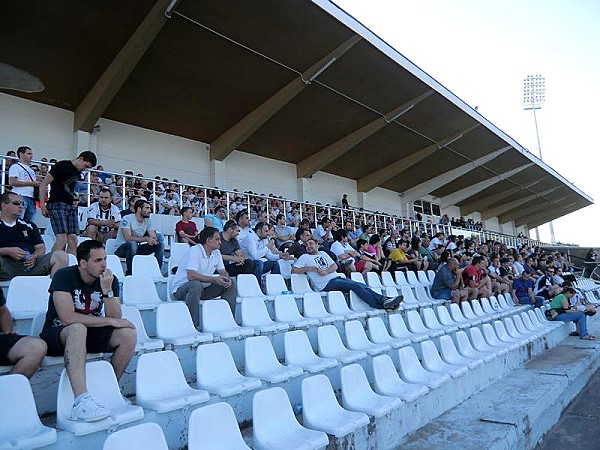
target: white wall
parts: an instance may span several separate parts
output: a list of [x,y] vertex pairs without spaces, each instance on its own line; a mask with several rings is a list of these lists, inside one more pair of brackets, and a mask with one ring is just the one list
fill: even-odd
[[[358,206],[356,187],[356,181],[319,171],[312,176],[308,181],[308,188],[305,194],[305,201],[315,202],[319,202],[323,204],[329,204],[334,206],[341,202],[342,195],[347,192],[349,204],[353,206]],[[294,168],[294,179],[296,176],[296,172]]]
[[365,209],[393,214],[400,216],[402,215],[402,208],[401,199],[397,192],[382,188],[377,187],[366,194],[365,199],[366,200],[364,205]]

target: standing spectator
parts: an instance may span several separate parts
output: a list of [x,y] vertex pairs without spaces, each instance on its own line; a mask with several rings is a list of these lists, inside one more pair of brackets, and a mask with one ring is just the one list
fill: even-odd
[[223,206],[216,206],[213,214],[207,214],[204,218],[205,227],[212,227],[216,228],[219,232],[223,231],[224,223],[226,219],[226,208]]
[[[79,198],[75,188],[82,171],[94,167],[97,162],[96,155],[90,151],[84,151],[76,159],[59,161],[51,168],[49,173],[40,184],[40,201],[41,213],[45,216],[50,218],[50,222],[56,238],[53,250],[64,250],[66,244],[68,253],[75,254],[77,245],[77,236],[79,232],[79,225],[77,205]],[[46,205],[48,185],[51,189],[50,196]]]
[[342,208],[347,209],[349,208],[349,203],[347,198],[347,194],[345,192],[342,197],[341,202]]
[[54,356],[64,355],[66,368],[74,396],[74,402],[70,419],[89,422],[100,420],[109,416],[111,412],[96,401],[87,390],[85,375],[85,359],[88,352],[94,353],[113,352],[111,361],[117,380],[121,378],[134,353],[137,337],[134,324],[121,317],[118,280],[106,266],[106,253],[102,244],[94,240],[86,240],[77,249],[78,265],[67,267],[57,272],[49,288],[50,294],[46,318],[41,336],[48,346],[48,354]]
[[88,213],[87,226],[83,233],[83,235],[100,242],[104,243],[109,239],[115,239],[121,220],[119,209],[111,202],[111,194],[109,188],[102,188],[99,193],[98,197],[98,201],[90,205],[88,209]]
[[[194,325],[199,326],[199,300],[212,299],[220,296],[228,302],[233,315],[235,314],[236,304],[236,288],[235,281],[230,278],[224,266],[222,256],[220,252],[221,240],[218,230],[212,227],[206,227],[199,233],[197,240],[198,244],[188,250],[177,270],[172,283],[172,293],[176,299],[185,301],[190,311]],[[219,276],[214,276],[216,271]]]
[[253,260],[246,258],[241,248],[237,239],[239,232],[239,227],[234,220],[230,220],[225,223],[221,237],[221,245],[220,250],[226,270],[230,276],[236,276],[240,274],[252,274],[254,271],[254,264]]
[[534,284],[529,273],[524,271],[521,276],[515,279],[512,284],[512,297],[515,304],[528,305],[532,304],[536,307],[541,307],[544,302],[544,296],[535,296],[533,293],[533,288]]
[[117,247],[115,254],[120,257],[125,257],[127,266],[126,275],[131,275],[133,258],[136,255],[147,255],[154,254],[158,262],[159,269],[162,265],[164,248],[162,235],[157,234],[150,220],[150,214],[151,208],[149,202],[142,200],[138,200],[135,205],[136,214],[122,218],[117,236]]
[[13,187],[12,192],[21,196],[24,203],[24,207],[22,213],[21,218],[28,222],[32,222],[34,218],[36,210],[35,199],[36,198],[35,191],[38,190],[40,183],[38,177],[31,167],[31,162],[33,158],[33,152],[30,147],[22,146],[17,149],[17,155],[19,159],[10,166],[9,173],[9,185]]
[[177,242],[186,243],[190,245],[195,245],[195,241],[193,240],[197,235],[198,233],[196,225],[192,220],[193,211],[191,207],[187,206],[181,209],[181,213],[182,219],[176,223],[175,229],[175,233],[177,240]]

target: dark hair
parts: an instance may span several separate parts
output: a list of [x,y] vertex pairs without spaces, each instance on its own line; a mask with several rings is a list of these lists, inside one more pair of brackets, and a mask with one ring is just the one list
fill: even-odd
[[225,207],[221,205],[217,206],[214,210],[215,214],[219,212],[220,210],[224,210],[225,212]]
[[576,294],[576,290],[572,287],[566,287],[563,289],[563,293],[569,293]]
[[78,156],[78,158],[82,158],[83,161],[91,163],[92,167],[97,165],[97,158],[96,156],[93,152],[89,151],[82,151]]
[[99,190],[99,193],[108,192],[111,197],[112,195],[112,194],[110,190],[111,189],[109,189],[105,187],[104,187]]
[[282,218],[284,218],[284,215],[280,213],[281,214],[277,214],[276,216],[276,220],[277,222]]
[[22,146],[18,148],[16,153],[18,157],[19,156],[24,153],[28,150],[31,150],[31,148],[26,146]]
[[149,204],[149,202],[145,200],[140,199],[135,202],[134,209],[136,212],[139,208],[143,208],[144,204]]
[[180,212],[183,217],[183,214],[189,210],[192,210],[192,208],[188,206],[184,206],[186,207],[181,208]]
[[472,260],[471,264],[474,265],[476,265],[482,262],[480,261],[483,261],[484,257],[480,255],[473,257]]
[[370,245],[374,245],[382,240],[379,234],[373,234],[369,239],[369,243]]
[[333,237],[335,241],[340,241],[345,237],[348,235],[345,229],[340,229],[335,231],[334,230]]
[[359,248],[364,245],[368,243],[367,242],[365,239],[358,239],[356,243],[357,248]]
[[139,195],[132,195],[128,200],[128,204],[131,205],[131,204],[136,202],[141,199]]
[[308,231],[310,234],[310,231],[305,229],[301,227],[299,228],[298,228],[295,234],[295,239],[298,241],[303,233]]
[[257,231],[262,230],[265,225],[268,225],[264,222],[257,222],[254,227],[255,234]]
[[78,263],[82,260],[88,261],[91,250],[95,249],[104,248],[104,245],[100,242],[96,240],[89,239],[84,241],[77,247],[76,252],[76,256]]
[[227,231],[239,225],[237,223],[235,220],[231,219],[226,222],[225,223],[223,227],[223,232]]
[[237,212],[235,218],[236,222],[239,222],[242,216],[243,217],[244,215],[248,215],[248,211],[245,209],[244,209]]
[[196,238],[196,242],[203,245],[207,242],[208,238],[212,237],[215,233],[219,233],[217,229],[213,227],[205,227],[197,236]]

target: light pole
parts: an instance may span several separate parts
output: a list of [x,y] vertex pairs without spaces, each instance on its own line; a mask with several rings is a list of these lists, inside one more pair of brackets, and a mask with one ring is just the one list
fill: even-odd
[[[532,110],[533,112],[537,143],[540,161],[543,160],[537,120],[536,110],[541,109],[541,103],[545,101],[545,78],[539,74],[534,75],[527,75],[524,80],[523,100],[524,110]],[[555,240],[553,225],[552,220],[549,223],[551,239],[551,243],[554,244]],[[537,227],[535,228],[536,238],[539,242],[539,232]]]

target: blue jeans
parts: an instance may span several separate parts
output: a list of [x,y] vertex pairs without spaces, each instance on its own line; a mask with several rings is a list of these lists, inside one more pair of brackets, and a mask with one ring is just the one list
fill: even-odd
[[379,294],[368,288],[365,284],[356,282],[345,278],[338,277],[329,281],[323,290],[324,291],[340,291],[346,293],[350,291],[354,292],[356,294],[371,307],[376,309],[380,309],[383,307],[383,303],[386,298],[380,294]]
[[262,273],[263,274],[270,272],[273,274],[279,274],[280,272],[279,264],[275,261],[265,261],[258,259],[260,260],[254,260],[254,269],[253,273],[256,277],[260,285]]
[[34,199],[30,197],[22,196],[22,201],[23,199],[24,204],[21,216],[21,220],[22,219],[28,222],[33,222],[34,217],[36,212],[36,207]]
[[573,313],[564,313],[558,314],[555,319],[556,320],[565,322],[572,321],[576,322],[578,326],[579,332],[580,337],[584,337],[588,335],[587,330],[586,315],[581,312],[577,312]]
[[134,255],[151,255],[153,253],[158,262],[159,268],[162,267],[164,252],[164,236],[156,232],[157,244],[153,245],[145,244],[141,245],[136,242],[130,241],[123,244],[116,249],[115,253],[117,256],[126,258],[126,275],[131,275],[132,269],[132,263]]
[[449,288],[444,288],[438,291],[432,291],[431,293],[433,298],[436,299],[451,300],[452,298],[452,290]]
[[[542,307],[545,300],[546,299],[542,296],[537,295],[539,296],[534,296],[535,300],[535,307]],[[525,297],[518,298],[520,304],[523,305],[528,305],[532,304],[531,299],[527,296],[523,296]]]

